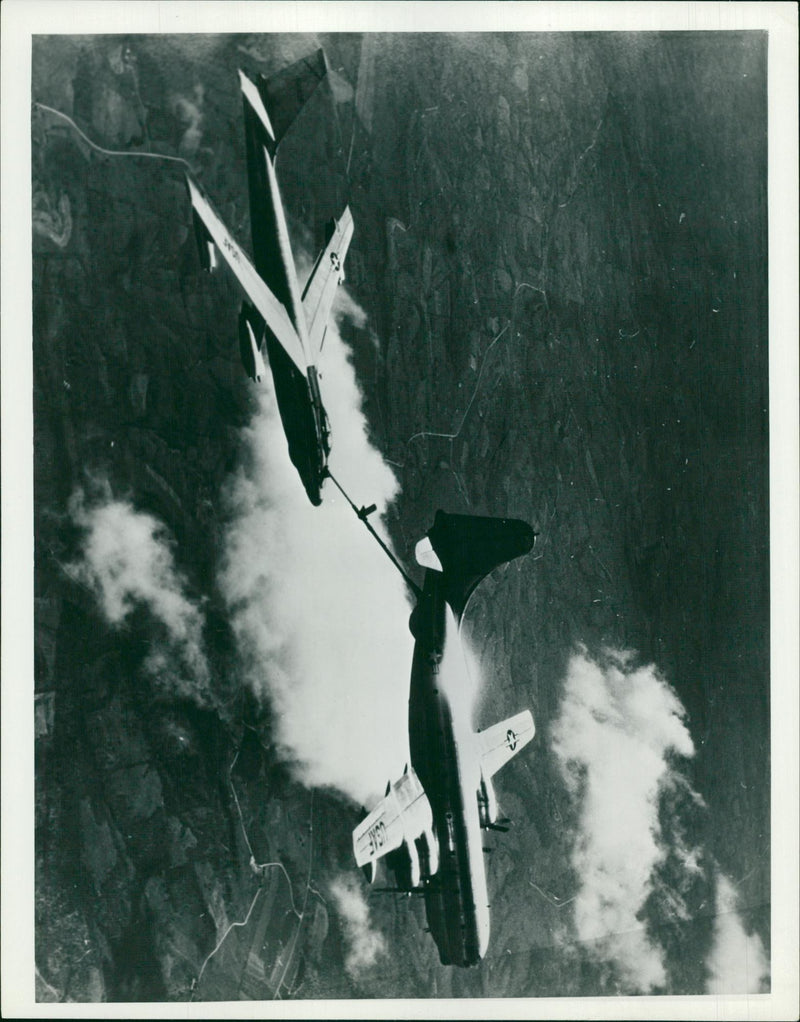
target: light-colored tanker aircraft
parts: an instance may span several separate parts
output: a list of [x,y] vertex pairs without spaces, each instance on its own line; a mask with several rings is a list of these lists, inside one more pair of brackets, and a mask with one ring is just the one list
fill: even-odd
[[470,966],[484,957],[489,943],[490,919],[481,829],[507,830],[506,821],[498,820],[498,806],[491,780],[494,774],[533,738],[535,727],[530,711],[524,711],[485,730],[475,733],[470,716],[467,668],[460,637],[461,621],[468,599],[481,580],[495,567],[531,550],[535,535],[525,521],[453,515],[438,511],[432,528],[416,547],[417,562],[426,568],[424,584],[409,623],[415,639],[409,701],[410,764],[398,782],[388,784],[385,796],[353,832],[354,857],[373,883],[377,876],[377,860],[384,857],[397,878],[397,889],[424,894],[428,925],[443,964]]
[[276,399],[292,459],[312,503],[319,506],[330,447],[330,428],[320,392],[317,366],[337,286],[344,281],[343,265],[353,232],[353,220],[348,206],[331,226],[326,247],[317,260],[301,295],[275,170],[276,153],[281,140],[316,88],[328,77],[328,66],[322,49],[312,57],[295,63],[273,78],[239,72],[245,125],[253,263],[232,237],[199,184],[188,174],[187,180],[201,262],[205,270],[215,270],[221,252],[246,294],[239,316],[239,336],[242,361],[249,376],[259,383],[266,371],[263,353],[265,348],[274,380]]

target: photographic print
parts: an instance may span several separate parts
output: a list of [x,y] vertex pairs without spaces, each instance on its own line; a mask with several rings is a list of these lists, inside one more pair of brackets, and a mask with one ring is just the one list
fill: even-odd
[[454,18],[448,30],[363,31],[345,21],[334,31],[140,31],[32,34],[29,80],[5,104],[30,100],[33,482],[33,844],[35,1003],[200,1003],[385,999],[569,998],[651,995],[766,995],[773,991],[772,742],[770,473],[768,79],[772,34],[764,29],[465,31]]

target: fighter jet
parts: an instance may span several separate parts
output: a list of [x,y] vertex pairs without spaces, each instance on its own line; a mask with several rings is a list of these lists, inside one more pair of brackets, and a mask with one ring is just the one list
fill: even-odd
[[427,536],[416,545],[417,562],[426,568],[424,584],[409,623],[416,641],[412,665],[409,704],[410,764],[398,782],[387,784],[386,795],[353,831],[354,858],[374,884],[382,856],[396,877],[397,889],[424,895],[428,925],[443,965],[470,966],[485,957],[489,941],[490,919],[481,829],[506,830],[508,821],[499,820],[497,803],[491,777],[534,737],[534,722],[529,709],[478,733],[473,730],[467,687],[466,663],[460,636],[461,619],[472,591],[492,569],[531,550],[535,535],[525,521],[452,515],[439,511]]
[[349,207],[329,226],[326,246],[319,256],[301,295],[275,170],[277,148],[292,123],[329,72],[322,49],[314,57],[298,62],[271,79],[238,71],[243,102],[248,174],[253,263],[232,237],[198,182],[186,174],[202,268],[215,270],[221,252],[246,294],[239,316],[239,338],[242,361],[249,376],[259,383],[265,374],[265,349],[274,381],[275,394],[292,461],[314,506],[320,504],[330,448],[330,428],[320,391],[317,363],[323,344],[337,285],[344,281],[343,265],[353,232],[353,222]]

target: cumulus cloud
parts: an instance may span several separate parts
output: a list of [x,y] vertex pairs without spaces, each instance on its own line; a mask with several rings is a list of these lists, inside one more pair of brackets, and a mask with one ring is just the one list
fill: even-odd
[[203,133],[203,123],[204,87],[198,82],[194,87],[191,98],[181,94],[173,94],[170,99],[170,107],[173,115],[177,117],[184,129],[179,145],[179,151],[184,157],[191,158],[196,154],[199,148]]
[[69,507],[71,518],[82,531],[81,556],[71,567],[72,573],[96,594],[103,614],[110,623],[116,625],[123,623],[137,606],[145,607],[163,627],[163,640],[155,639],[144,666],[164,689],[204,701],[209,684],[209,669],[203,642],[203,612],[186,594],[186,581],[175,565],[169,533],[165,526],[151,515],[138,511],[127,501],[113,499],[107,489],[102,499],[91,503],[80,489],[72,497]]
[[341,920],[348,949],[345,960],[345,967],[350,975],[357,979],[361,971],[373,965],[381,954],[386,953],[386,945],[383,935],[371,927],[369,907],[354,878],[348,876],[335,879],[328,887]]
[[690,837],[701,831],[700,820],[707,807],[683,771],[694,750],[680,699],[654,666],[635,667],[633,654],[606,649],[594,658],[582,646],[569,663],[560,713],[552,731],[552,745],[578,816],[572,851],[572,864],[580,883],[574,902],[574,931],[585,952],[598,963],[612,966],[625,992],[647,992],[669,988],[670,966],[686,974],[685,953],[674,946],[676,932],[694,940],[688,927],[709,900],[717,903],[712,942],[697,947],[697,969],[691,972],[698,986],[705,982],[708,993],[760,992],[768,978],[768,964],[759,936],[746,933],[739,914],[733,885],[714,865],[712,857]]
[[727,877],[718,873],[716,888],[716,910],[712,948],[706,960],[709,975],[706,992],[716,995],[724,995],[768,992],[769,967],[764,949],[760,939],[756,934],[747,934],[737,910],[737,897],[735,888]]
[[595,958],[615,961],[625,986],[646,992],[665,985],[666,977],[663,949],[650,938],[641,919],[645,904],[653,888],[653,871],[664,855],[658,814],[659,794],[677,780],[672,761],[674,755],[689,757],[695,752],[684,721],[685,711],[673,690],[652,666],[632,670],[630,654],[607,651],[602,663],[596,662],[583,649],[570,661],[560,715],[553,728],[553,746],[569,790],[579,806],[579,825],[571,859],[581,884],[573,906],[576,934]]
[[[321,507],[312,507],[289,457],[270,378],[261,385],[258,411],[244,435],[247,462],[232,480],[227,494],[230,519],[220,580],[250,684],[275,707],[276,739],[304,783],[335,786],[358,801],[367,801],[377,794],[388,778],[398,776],[408,758],[406,719],[412,641],[408,628],[409,604],[402,579],[330,481],[325,482]],[[397,493],[395,477],[368,441],[360,394],[345,345],[334,328],[329,328],[322,359],[322,391],[332,428],[331,470],[358,505],[376,503],[380,515]],[[370,520],[380,530],[377,513]]]

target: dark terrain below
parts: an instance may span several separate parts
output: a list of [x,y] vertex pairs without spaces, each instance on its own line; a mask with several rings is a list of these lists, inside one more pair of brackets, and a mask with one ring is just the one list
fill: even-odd
[[[348,287],[369,318],[365,329],[347,328],[374,444],[397,470],[403,489],[387,520],[396,548],[407,564],[436,509],[524,517],[540,531],[535,554],[485,584],[470,607],[470,630],[491,682],[484,701],[493,720],[531,705],[538,735],[525,766],[507,769],[497,787],[516,824],[489,857],[494,936],[487,961],[469,972],[440,967],[417,900],[374,895],[369,903],[392,953],[360,983],[346,971],[342,926],[324,893],[326,882],[352,867],[350,838],[358,808],[330,790],[308,792],[278,759],[270,739],[270,713],[239,684],[233,638],[214,579],[226,519],[219,495],[238,461],[255,398],[237,360],[235,287],[209,283],[199,270],[180,167],[156,161],[105,158],[46,112],[33,114],[36,679],[36,929],[41,999],[143,1000],[385,996],[524,996],[620,992],[614,974],[553,943],[560,910],[531,889],[524,861],[534,862],[541,887],[562,892],[570,888],[567,797],[546,741],[575,644],[629,648],[656,664],[680,694],[697,751],[689,771],[709,809],[693,818],[694,837],[736,881],[745,923],[769,946],[770,856],[766,115],[766,43],[759,33],[422,37],[39,37],[33,48],[33,99],[69,114],[98,146],[186,156],[239,238],[249,238],[237,65],[269,73],[323,43],[341,78],[337,120],[315,105],[286,142],[278,169],[293,229],[312,249],[321,244],[325,221],[349,200],[356,227],[348,262]],[[206,707],[158,694],[141,670],[151,622],[138,612],[119,630],[104,623],[94,597],[69,574],[77,543],[66,509],[72,492],[98,478],[170,527],[177,563],[205,604],[214,696]],[[711,922],[701,911],[693,923],[667,922],[673,993],[703,991],[702,951]],[[248,915],[217,954],[202,968],[222,928]],[[250,858],[285,868],[254,872]]]

